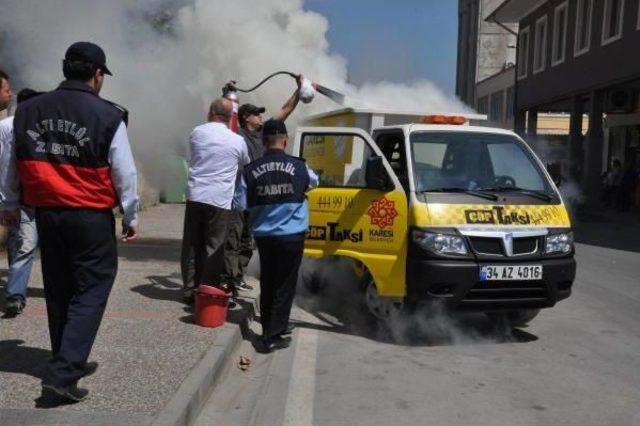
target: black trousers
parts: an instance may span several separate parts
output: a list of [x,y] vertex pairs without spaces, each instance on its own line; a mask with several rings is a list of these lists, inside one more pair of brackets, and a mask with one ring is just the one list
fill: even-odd
[[188,201],[186,205],[181,258],[181,268],[184,290],[187,295],[201,284],[219,284],[224,270],[224,246],[232,213],[232,211],[223,209],[207,204]]
[[52,350],[52,358],[48,364],[43,383],[59,386],[69,386],[83,377],[85,366],[97,334],[117,271],[117,245],[115,237],[115,222],[112,212],[80,209],[66,209],[40,208],[36,211],[36,222],[40,241],[42,270]]
[[252,236],[250,235],[245,213],[238,211],[233,211],[229,225],[227,237],[225,245],[224,256],[225,275],[231,284],[237,284],[242,281],[251,258],[253,254],[254,245]]
[[271,338],[284,332],[287,326],[295,294],[299,268],[302,260],[304,247],[304,234],[272,237],[260,237],[256,238],[260,259],[260,285],[261,289],[260,300],[260,312],[263,331],[263,338]]

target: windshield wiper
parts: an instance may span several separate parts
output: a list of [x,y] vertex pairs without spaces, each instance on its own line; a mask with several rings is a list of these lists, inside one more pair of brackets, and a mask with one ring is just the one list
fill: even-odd
[[554,198],[545,192],[517,187],[491,187],[485,188],[478,189],[482,191],[495,192],[515,192],[523,195],[527,195],[544,201],[550,201]]
[[493,201],[497,201],[499,197],[494,194],[483,192],[485,190],[476,190],[468,189],[457,187],[451,187],[449,188],[446,187],[442,188],[437,188],[426,190],[420,191],[420,193],[438,192],[439,193],[462,193],[482,198]]

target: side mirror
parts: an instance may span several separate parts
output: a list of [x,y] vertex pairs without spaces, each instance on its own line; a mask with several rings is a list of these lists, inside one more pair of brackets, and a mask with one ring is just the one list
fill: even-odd
[[560,187],[562,183],[561,163],[547,163],[546,167],[548,172],[556,186]]
[[387,171],[384,166],[383,158],[379,156],[375,156],[367,159],[365,180],[368,188],[386,192],[394,188],[388,175]]

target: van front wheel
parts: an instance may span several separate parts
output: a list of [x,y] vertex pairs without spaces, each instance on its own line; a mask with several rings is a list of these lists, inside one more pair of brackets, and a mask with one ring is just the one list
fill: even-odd
[[541,309],[525,309],[521,310],[504,312],[485,312],[492,322],[497,323],[501,323],[505,321],[512,327],[521,327],[526,325],[538,315]]
[[365,285],[364,299],[366,307],[369,313],[378,319],[385,322],[390,320],[396,313],[402,311],[402,303],[397,301],[397,299],[386,297],[381,297],[378,292],[377,287],[374,280],[370,276]]

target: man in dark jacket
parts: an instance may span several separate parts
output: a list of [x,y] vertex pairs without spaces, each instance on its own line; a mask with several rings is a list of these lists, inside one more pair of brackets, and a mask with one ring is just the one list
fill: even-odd
[[[225,273],[228,284],[235,290],[239,288],[252,289],[243,279],[254,250],[254,244],[248,230],[245,215],[236,208],[229,224],[229,229],[225,246]],[[239,107],[238,114],[239,127],[238,134],[243,137],[248,149],[249,158],[251,162],[261,158],[265,150],[262,137],[263,121],[262,115],[267,110],[263,107],[259,107],[248,103]],[[303,76],[297,78],[298,87],[281,108],[273,115],[273,119],[284,122],[296,108],[299,102],[300,87]]]
[[289,156],[285,152],[288,140],[286,125],[282,121],[270,120],[264,124],[263,134],[266,150],[263,157],[245,167],[236,196],[237,204],[249,212],[249,229],[256,240],[260,257],[260,314],[263,332],[263,351],[269,352],[275,349],[287,347],[290,343],[288,322],[293,302],[299,269],[303,254],[305,234],[308,229],[308,206],[305,194],[307,190],[317,185],[318,178],[306,165],[303,159]]
[[122,240],[126,242],[137,238],[137,214],[138,210],[137,175],[126,130],[127,115],[125,110],[98,97],[106,74],[111,76],[103,49],[92,43],[79,42],[69,46],[63,62],[63,72],[66,79],[57,89],[20,104],[15,114],[14,129],[16,156],[23,204],[35,208],[37,229],[40,238],[42,270],[52,350],[52,356],[42,381],[43,389],[54,392],[69,400],[78,401],[86,397],[89,391],[77,387],[78,380],[95,370],[95,364],[87,363],[117,272],[117,251],[113,208],[119,205],[123,211]]

